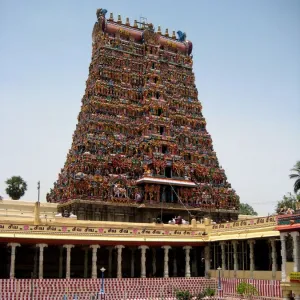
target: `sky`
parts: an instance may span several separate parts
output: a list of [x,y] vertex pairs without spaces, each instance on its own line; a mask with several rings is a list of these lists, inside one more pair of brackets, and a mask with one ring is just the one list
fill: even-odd
[[195,0],[183,1],[167,0],[137,1],[133,0],[95,1],[68,0],[60,1],[30,0],[24,1],[0,0],[0,154],[0,195],[7,199],[5,180],[14,175],[21,175],[29,186],[23,200],[37,201],[37,182],[41,181],[41,201],[45,201],[46,193],[50,190],[64,164],[72,139],[85,88],[91,56],[91,35],[96,16],[96,9],[102,7],[113,13],[115,18],[120,13],[124,22],[127,15],[131,21],[144,17],[156,27],[161,26],[163,31],[181,30],[187,33],[187,38],[193,42],[194,70],[199,99],[203,106],[203,113],[220,163],[225,170],[229,181],[243,202],[252,205],[259,215],[273,214],[276,203],[285,193],[293,191],[293,181],[289,179],[290,170],[300,157],[300,1],[294,0]]

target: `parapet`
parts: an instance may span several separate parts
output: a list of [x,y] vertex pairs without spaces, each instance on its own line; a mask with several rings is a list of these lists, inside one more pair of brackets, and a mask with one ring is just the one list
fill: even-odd
[[105,9],[98,9],[96,14],[97,16],[97,21],[94,27],[93,34],[93,40],[95,39],[96,33],[100,31],[107,33],[114,36],[119,35],[120,37],[140,43],[144,43],[147,35],[151,34],[151,42],[155,42],[157,44],[162,48],[166,47],[170,48],[175,52],[179,52],[183,54],[190,55],[193,47],[192,42],[186,39],[186,33],[179,30],[177,32],[177,38],[174,30],[170,36],[168,31],[170,30],[166,29],[164,35],[159,24],[158,28],[156,32],[152,23],[134,21],[135,22],[131,25],[128,16],[123,24],[121,15],[118,15],[117,20],[114,20],[113,13],[110,13],[110,16],[107,20],[106,16],[107,10]]

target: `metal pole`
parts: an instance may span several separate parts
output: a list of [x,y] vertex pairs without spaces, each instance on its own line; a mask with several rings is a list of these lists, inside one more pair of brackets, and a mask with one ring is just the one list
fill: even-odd
[[38,203],[40,203],[40,182],[39,180],[37,185],[38,193]]
[[99,270],[102,272],[101,288],[100,291],[99,295],[100,293],[100,299],[103,299],[101,298],[105,299],[105,296],[102,297],[102,295],[106,294],[104,292],[104,273],[106,269],[103,267]]
[[102,280],[101,289],[101,293],[104,294],[104,272],[102,272]]
[[221,291],[221,269],[222,271],[221,267],[219,267],[217,268],[218,272],[218,291]]

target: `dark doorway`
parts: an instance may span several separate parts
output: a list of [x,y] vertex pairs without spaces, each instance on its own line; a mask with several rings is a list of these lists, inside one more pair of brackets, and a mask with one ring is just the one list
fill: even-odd
[[166,194],[166,202],[169,203],[173,202],[172,193],[172,187],[170,186],[166,186],[165,192]]
[[163,135],[164,133],[165,128],[162,126],[160,126],[160,135]]
[[165,169],[165,175],[167,178],[171,178],[172,176],[172,171],[171,167],[167,166]]
[[168,152],[168,147],[166,145],[162,145],[162,153],[164,154]]

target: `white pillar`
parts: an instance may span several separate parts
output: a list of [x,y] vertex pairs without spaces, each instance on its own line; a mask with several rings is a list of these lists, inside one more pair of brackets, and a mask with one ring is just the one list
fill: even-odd
[[122,278],[122,249],[125,248],[123,245],[118,245],[114,247],[116,248],[118,252],[117,257],[117,278]]
[[222,274],[223,274],[222,276],[224,277],[224,272],[226,269],[226,258],[225,251],[226,243],[225,241],[221,241],[220,243],[221,249],[221,260]]
[[146,250],[150,248],[149,247],[144,245],[140,246],[139,245],[139,249],[141,250],[141,278],[146,278]]
[[156,249],[154,246],[152,249],[152,269],[153,277],[156,273]]
[[112,252],[114,248],[111,246],[106,248],[108,249],[109,252],[108,259],[108,277],[111,278],[112,276]]
[[168,252],[169,254],[169,249],[171,249],[171,247],[169,246],[162,246],[162,247],[164,250],[164,278],[168,278],[169,276],[169,259]]
[[185,251],[185,277],[191,277],[190,266],[190,250],[193,248],[190,246],[184,246],[183,248]]
[[280,232],[281,248],[282,266],[282,278],[282,282],[286,282],[286,250],[286,241],[287,233],[283,232]]
[[65,247],[67,252],[66,265],[66,279],[70,279],[70,275],[71,259],[71,249],[75,246],[73,245],[63,245],[64,249]]
[[131,278],[134,278],[135,270],[135,254],[136,248],[132,247],[131,250]]
[[46,244],[36,244],[36,247],[39,247],[39,279],[43,279],[43,268],[44,254],[43,256],[44,252],[44,248],[49,246]]
[[300,265],[299,248],[299,233],[298,231],[294,231],[289,234],[292,236],[293,242],[293,254],[294,266],[293,271],[295,272],[299,272],[300,270]]
[[233,251],[234,267],[234,277],[236,278],[237,276],[238,264],[237,249],[238,241],[234,240],[232,242],[233,247]]
[[276,239],[274,238],[270,238],[269,241],[271,246],[271,250],[272,266],[272,279],[275,280],[276,278],[277,265],[277,261],[276,244]]
[[250,274],[252,280],[254,277],[255,264],[254,263],[254,248],[255,240],[248,240],[249,248],[250,252],[249,250],[250,266]]
[[173,248],[173,277],[177,277],[177,262],[176,253],[176,249]]
[[18,243],[10,243],[9,242],[8,247],[11,247],[11,256],[10,273],[10,279],[14,279],[15,277],[15,261],[16,251],[16,247],[20,247],[21,245]]
[[210,272],[210,245],[208,244],[204,247],[204,251],[205,267],[205,277],[208,277]]
[[60,247],[59,262],[59,278],[62,278],[63,276],[63,247]]
[[84,278],[87,278],[88,276],[88,252],[89,248],[88,247],[84,247],[83,251],[84,249]]
[[93,279],[97,278],[97,249],[101,247],[98,245],[90,245],[90,247],[92,250],[92,274],[91,274]]

